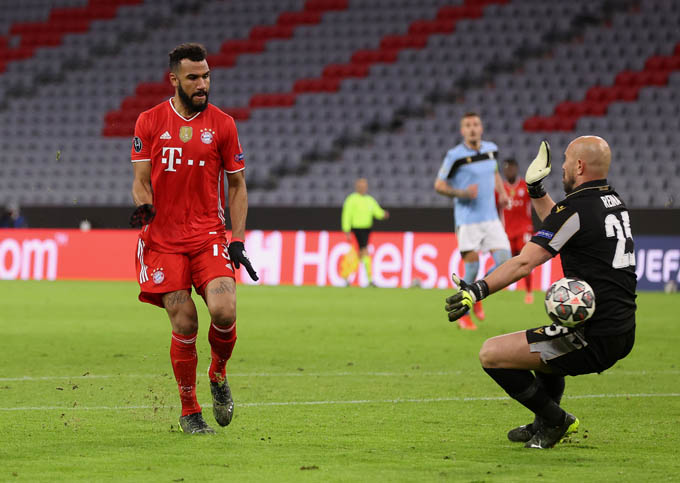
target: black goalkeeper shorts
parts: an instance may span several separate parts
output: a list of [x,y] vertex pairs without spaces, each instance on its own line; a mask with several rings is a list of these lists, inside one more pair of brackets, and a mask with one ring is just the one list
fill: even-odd
[[554,324],[549,326],[545,326],[527,330],[526,337],[530,347],[530,352],[539,352],[543,362],[553,369],[554,373],[573,376],[577,375],[602,372],[611,367],[619,360],[627,356],[632,349],[635,339],[635,327],[625,333],[618,335],[596,336],[587,334],[583,327],[571,329]]
[[372,229],[353,228],[352,231],[357,241],[359,248],[363,248],[367,247],[369,238]]

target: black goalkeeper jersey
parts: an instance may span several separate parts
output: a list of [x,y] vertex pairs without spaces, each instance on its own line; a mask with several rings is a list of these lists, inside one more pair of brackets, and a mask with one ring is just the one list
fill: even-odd
[[580,278],[589,283],[594,290],[596,307],[593,317],[586,322],[587,332],[594,335],[606,335],[621,334],[631,329],[635,325],[636,295],[635,252],[628,211],[619,196],[604,179],[584,183],[555,205],[531,240],[547,250],[554,256],[560,253],[562,266],[565,276]]

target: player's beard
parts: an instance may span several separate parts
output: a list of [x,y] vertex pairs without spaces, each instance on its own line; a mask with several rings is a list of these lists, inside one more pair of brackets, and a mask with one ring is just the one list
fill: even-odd
[[574,180],[573,178],[569,178],[568,174],[566,170],[563,170],[563,187],[566,194],[568,194],[572,192],[574,188]]
[[205,102],[197,105],[193,102],[193,98],[198,92],[190,96],[183,90],[181,83],[178,83],[178,94],[181,101],[184,106],[189,113],[197,113],[205,110],[208,104],[208,98],[209,94],[207,90],[201,92],[205,95]]

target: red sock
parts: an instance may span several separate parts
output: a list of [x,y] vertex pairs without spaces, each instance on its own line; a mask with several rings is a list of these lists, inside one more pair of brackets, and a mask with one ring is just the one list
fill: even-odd
[[196,399],[196,371],[198,358],[195,345],[197,334],[187,335],[176,334],[173,330],[171,339],[170,356],[175,377],[177,381],[179,390],[182,407],[182,416],[200,412],[201,408]]
[[236,323],[234,322],[230,327],[220,327],[211,322],[208,336],[211,347],[211,356],[212,358],[208,373],[211,382],[221,382],[226,376],[226,364],[231,356],[237,338],[236,333]]
[[532,272],[529,272],[529,273],[525,278],[526,287],[527,293],[532,293]]

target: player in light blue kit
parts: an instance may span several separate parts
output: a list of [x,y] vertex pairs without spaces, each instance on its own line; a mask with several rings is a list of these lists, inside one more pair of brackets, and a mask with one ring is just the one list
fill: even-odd
[[[498,193],[498,203],[502,206],[507,205],[507,198],[496,160],[498,149],[494,143],[482,140],[483,128],[480,116],[474,112],[468,112],[462,118],[460,131],[464,141],[448,151],[439,171],[433,187],[437,193],[452,198],[454,203],[456,231],[459,247],[464,264],[464,280],[469,283],[475,282],[479,269],[479,251],[490,251],[495,261],[493,269],[511,257],[509,241],[498,215],[495,193]],[[473,330],[477,328],[468,314],[458,320],[459,328]],[[484,319],[483,309],[479,301],[473,308],[474,315],[480,320]]]

